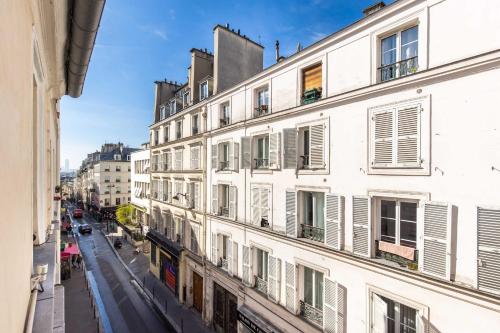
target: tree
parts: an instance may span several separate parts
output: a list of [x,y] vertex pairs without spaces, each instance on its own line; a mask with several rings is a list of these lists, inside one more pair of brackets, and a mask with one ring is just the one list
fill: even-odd
[[133,218],[134,207],[130,204],[123,204],[118,207],[116,211],[116,217],[118,221],[122,224],[135,226],[137,224],[133,221],[132,216]]

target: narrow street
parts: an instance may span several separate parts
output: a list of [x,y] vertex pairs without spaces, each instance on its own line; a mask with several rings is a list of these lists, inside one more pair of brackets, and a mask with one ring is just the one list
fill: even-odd
[[164,321],[147,303],[130,282],[132,278],[115,255],[100,230],[106,224],[96,223],[89,217],[85,216],[80,219],[73,219],[73,224],[76,225],[86,223],[92,225],[93,230],[92,234],[80,235],[78,242],[88,270],[93,272],[114,332],[126,333],[127,332],[169,332],[168,326]]

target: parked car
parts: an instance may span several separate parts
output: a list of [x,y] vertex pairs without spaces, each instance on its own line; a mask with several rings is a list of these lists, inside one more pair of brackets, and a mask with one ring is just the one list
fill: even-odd
[[79,233],[83,235],[84,234],[86,233],[91,234],[92,232],[92,227],[90,225],[86,224],[81,224],[83,225],[79,225],[78,228]]
[[83,211],[80,209],[74,209],[73,213],[73,217],[76,218],[82,218],[83,216]]

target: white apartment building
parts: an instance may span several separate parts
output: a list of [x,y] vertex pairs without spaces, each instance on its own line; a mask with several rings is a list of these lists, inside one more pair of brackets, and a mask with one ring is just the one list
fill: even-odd
[[136,222],[143,226],[149,226],[150,212],[150,156],[149,143],[142,145],[142,150],[137,151],[130,154],[131,164],[131,186],[132,190],[131,197],[131,204],[136,208],[135,215]]
[[500,23],[496,15],[500,7],[497,1],[470,2],[447,0],[400,0],[384,8],[377,6],[370,9],[364,18],[238,84],[215,94],[207,101],[207,197],[206,254],[212,263],[205,266],[205,318],[219,332],[494,332],[500,327],[500,158],[499,105]]

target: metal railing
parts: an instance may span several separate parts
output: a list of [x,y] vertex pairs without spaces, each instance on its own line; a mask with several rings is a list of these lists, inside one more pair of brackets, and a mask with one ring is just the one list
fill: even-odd
[[322,95],[322,89],[320,88],[314,88],[303,92],[301,99],[302,104],[307,104],[312,103],[320,99]]
[[219,170],[225,170],[229,169],[229,161],[221,161],[219,162],[220,166]]
[[84,264],[84,268],[86,280],[86,286],[89,291],[91,298],[91,304],[94,313],[94,317],[97,321],[97,333],[112,333],[113,331],[110,321],[108,316],[102,299],[99,290],[98,286],[93,275],[92,271],[87,271]]
[[229,125],[230,120],[228,119],[230,118],[221,118],[220,121],[220,127],[223,127]]
[[267,294],[268,290],[268,286],[267,281],[257,276],[255,276],[255,289],[260,292],[264,294]]
[[256,106],[254,113],[254,117],[259,117],[265,115],[267,115],[269,113],[269,109],[268,105],[261,105],[257,107]]
[[321,327],[323,326],[323,311],[312,306],[308,304],[301,300],[300,301],[300,316],[312,323]]
[[265,158],[255,158],[254,160],[255,164],[255,168],[257,169],[268,168],[269,166],[269,159]]
[[195,135],[199,133],[199,131],[198,127],[192,127],[192,135]]
[[382,82],[391,80],[400,77],[402,77],[416,73],[418,69],[418,56],[410,58],[401,61],[379,67],[380,73],[380,78]]
[[219,211],[219,215],[225,217],[229,217],[229,208],[227,207],[220,207]]
[[227,271],[228,269],[228,263],[227,259],[221,258],[219,258],[218,267],[222,268],[222,269]]
[[302,166],[301,164],[302,169],[305,169],[309,168],[309,155],[300,155],[302,156],[298,156],[300,157],[302,161]]
[[324,240],[324,229],[305,224],[301,224],[301,238],[305,238],[317,241],[323,242]]

